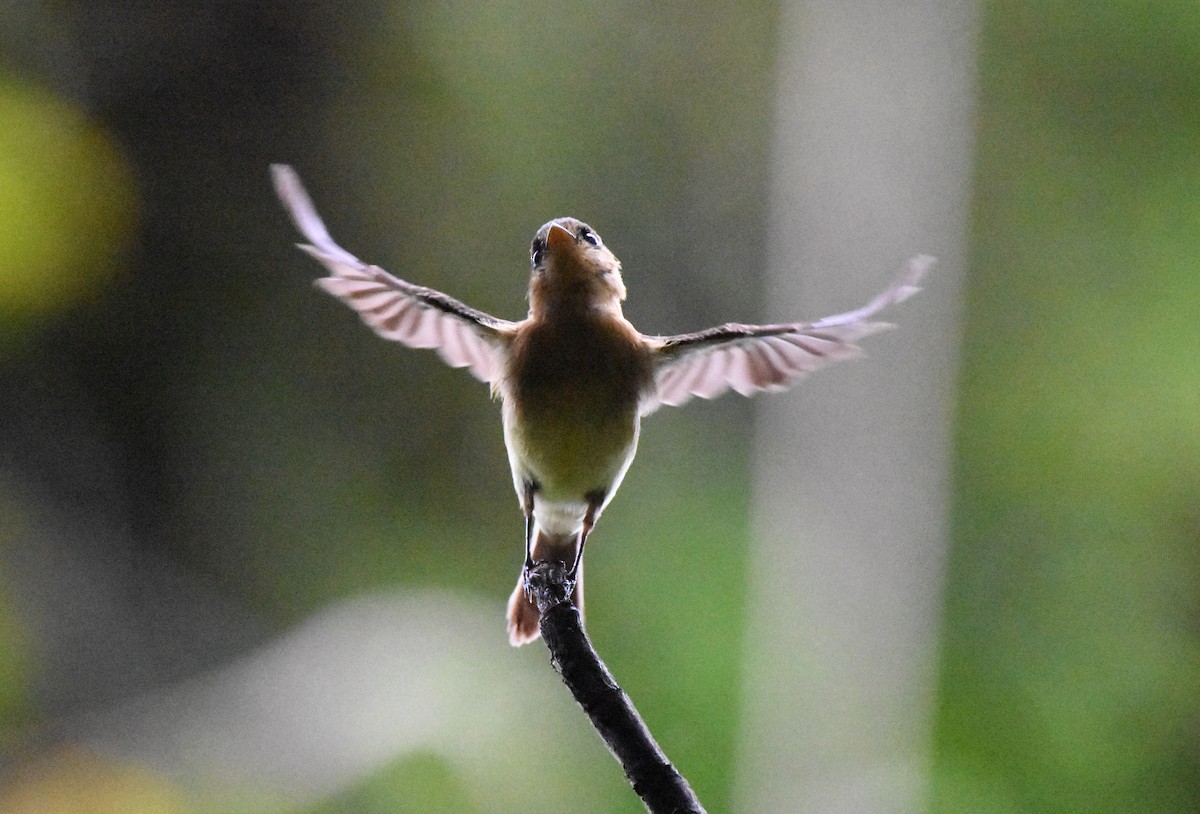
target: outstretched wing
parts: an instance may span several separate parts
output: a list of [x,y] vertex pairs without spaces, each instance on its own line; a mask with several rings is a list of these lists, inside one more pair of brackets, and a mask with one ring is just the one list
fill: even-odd
[[517,324],[474,309],[438,291],[408,283],[373,265],[366,265],[333,242],[295,171],[287,165],[272,165],[271,169],[277,194],[288,209],[297,227],[311,243],[298,246],[320,261],[331,274],[316,281],[318,285],[357,311],[362,320],[381,336],[415,348],[434,348],[452,367],[467,367],[479,379],[491,383],[501,374],[503,350]]
[[727,324],[696,333],[663,337],[645,337],[653,351],[656,389],[642,410],[649,412],[661,405],[678,406],[695,396],[713,398],[730,389],[747,396],[758,392],[783,390],[805,375],[834,361],[855,356],[861,353],[855,342],[863,337],[892,326],[887,323],[870,321],[879,311],[918,292],[917,283],[934,262],[932,257],[920,256],[911,260],[907,268],[891,286],[862,308],[809,323],[762,325]]

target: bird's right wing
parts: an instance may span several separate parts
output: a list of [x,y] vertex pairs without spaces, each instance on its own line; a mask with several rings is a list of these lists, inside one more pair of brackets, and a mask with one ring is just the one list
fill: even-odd
[[859,355],[857,340],[892,326],[871,320],[878,312],[918,292],[917,283],[934,261],[932,257],[920,256],[911,260],[907,268],[891,286],[862,308],[812,322],[765,325],[727,324],[692,334],[644,338],[654,354],[655,389],[643,405],[643,413],[651,412],[660,405],[677,406],[695,397],[713,398],[731,389],[746,396],[759,392],[783,390],[808,373],[835,361]]
[[288,165],[272,165],[271,169],[276,191],[299,229],[311,243],[298,246],[321,262],[331,274],[316,281],[318,285],[357,311],[362,320],[384,338],[400,342],[410,347],[436,349],[445,361],[453,367],[468,367],[474,376],[486,382],[494,382],[502,373],[503,351],[516,327],[515,323],[488,315],[436,290],[411,284],[390,274],[379,267],[365,264],[339,246],[332,240],[295,171]]

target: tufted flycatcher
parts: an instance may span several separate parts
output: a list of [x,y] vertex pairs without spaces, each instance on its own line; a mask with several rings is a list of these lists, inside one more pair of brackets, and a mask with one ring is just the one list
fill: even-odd
[[539,637],[539,613],[525,592],[525,575],[535,561],[558,561],[569,567],[576,607],[583,606],[582,556],[588,536],[623,479],[636,451],[641,418],[663,405],[677,406],[696,396],[710,399],[732,389],[743,395],[782,390],[812,370],[860,353],[856,340],[891,326],[871,320],[879,311],[910,296],[933,259],[917,256],[891,286],[862,308],[813,322],[764,325],[726,324],[695,333],[672,336],[645,336],[623,317],[621,304],[626,295],[619,261],[590,226],[567,216],[543,224],[532,241],[528,317],[513,322],[482,313],[436,290],[414,285],[361,261],[334,243],[292,167],[273,165],[275,189],[308,242],[300,246],[330,271],[316,283],[351,307],[380,336],[417,348],[433,348],[453,367],[467,367],[502,403],[503,430],[515,489],[525,520],[525,563],[506,612],[510,643],[525,644]]

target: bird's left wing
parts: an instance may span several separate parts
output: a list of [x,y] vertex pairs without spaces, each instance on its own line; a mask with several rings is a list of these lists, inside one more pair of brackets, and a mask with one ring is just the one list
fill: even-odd
[[288,209],[296,225],[310,243],[298,245],[328,268],[331,275],[317,280],[317,284],[358,312],[363,321],[383,337],[416,348],[434,348],[452,367],[468,367],[474,376],[486,382],[493,382],[501,375],[503,350],[516,327],[515,323],[488,315],[438,291],[408,283],[375,266],[365,264],[335,243],[317,213],[297,174],[289,165],[272,165],[272,174],[277,194]]
[[876,314],[918,292],[917,282],[935,261],[926,255],[912,259],[907,268],[892,285],[864,307],[814,322],[767,325],[727,324],[696,333],[662,337],[645,337],[654,357],[655,389],[643,406],[643,412],[651,412],[660,405],[677,406],[696,396],[708,399],[722,394],[730,389],[747,396],[762,391],[781,391],[806,374],[838,360],[855,356],[861,353],[855,342],[863,337],[892,326],[887,323],[871,321]]

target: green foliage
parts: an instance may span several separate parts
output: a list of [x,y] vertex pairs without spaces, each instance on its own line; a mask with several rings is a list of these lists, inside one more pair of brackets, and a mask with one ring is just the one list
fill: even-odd
[[[29,705],[30,671],[34,663],[33,652],[34,641],[17,615],[9,594],[10,587],[0,574],[0,752],[13,747],[18,734],[33,716]],[[0,490],[0,556],[8,555],[13,549],[13,542],[22,530],[23,520],[21,508]],[[3,485],[3,473],[0,471],[0,485]]]
[[1200,134],[1200,54],[1193,37],[1174,36],[1198,23],[1195,4],[1119,4],[1087,9],[1067,4],[994,3],[982,38],[979,156],[958,442],[957,492],[938,730],[937,811],[1192,812],[1200,802],[1200,643],[1194,623],[1200,608],[1200,467],[1199,401],[1200,227],[1200,155],[1193,148]]
[[454,767],[435,753],[419,752],[408,755],[343,792],[306,811],[305,814],[340,814],[345,811],[360,814],[394,814],[401,811],[407,814],[442,814],[448,812],[471,814],[485,810],[473,802],[463,785],[457,778]]

